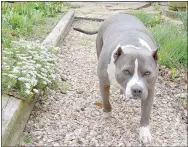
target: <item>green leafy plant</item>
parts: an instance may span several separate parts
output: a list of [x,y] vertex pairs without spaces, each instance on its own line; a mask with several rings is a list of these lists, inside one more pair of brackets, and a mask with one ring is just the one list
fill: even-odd
[[25,136],[24,142],[26,143],[30,143],[31,141],[31,139],[28,135],[26,138]]
[[16,40],[20,38],[21,37],[26,37],[31,36],[36,33],[35,28],[33,28],[37,25],[39,26],[43,24],[44,24],[49,17],[55,17],[58,13],[62,13],[66,12],[66,10],[61,8],[63,8],[65,3],[63,2],[16,2],[14,3],[2,2],[2,35],[3,33],[2,39],[2,43],[3,47],[10,47],[11,43],[12,40]]
[[155,16],[151,14],[148,14],[144,12],[140,11],[140,12],[133,13],[133,15],[140,19],[147,27],[153,27],[157,24],[161,23],[162,19],[161,15],[159,14],[155,15]]
[[171,75],[172,79],[175,79],[177,76],[177,69],[173,68],[172,71]]

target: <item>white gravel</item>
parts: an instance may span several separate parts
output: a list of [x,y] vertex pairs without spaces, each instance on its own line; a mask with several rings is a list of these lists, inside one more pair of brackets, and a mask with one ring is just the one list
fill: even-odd
[[[99,146],[139,146],[139,131],[140,109],[140,101],[131,101],[125,102],[121,100],[119,90],[113,87],[111,91],[111,101],[113,110],[112,117],[108,119],[104,119],[102,109],[94,104],[96,102],[101,102],[101,97],[99,93],[99,89],[97,73],[97,57],[95,47],[95,41],[96,35],[91,36],[79,33],[71,29],[62,46],[62,52],[59,67],[62,71],[62,75],[66,77],[69,86],[68,89],[67,94],[55,93],[44,100],[41,100],[37,102],[32,113],[21,138],[20,145],[33,146],[41,146],[39,145],[48,146],[92,146],[90,145]],[[179,114],[176,110],[176,99],[175,95],[179,93],[179,89],[175,87],[176,84],[166,80],[166,78],[159,76],[156,86],[155,100],[153,106],[150,125],[153,140],[151,146],[187,146],[187,125],[181,118]],[[100,24],[99,22],[81,21],[75,21],[74,26],[85,28],[96,28]],[[32,142],[25,144],[24,139],[29,136]]]

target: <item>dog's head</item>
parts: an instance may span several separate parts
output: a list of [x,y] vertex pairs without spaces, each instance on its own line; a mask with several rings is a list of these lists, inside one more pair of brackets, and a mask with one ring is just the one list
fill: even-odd
[[155,83],[158,73],[157,54],[157,50],[153,51],[148,51],[148,49],[144,48],[139,48],[129,45],[125,46],[121,46],[119,45],[114,51],[112,55],[114,60],[113,61],[115,65],[115,76],[116,80],[121,87],[127,99],[131,98],[135,99],[139,99],[143,100],[147,99],[148,95],[148,91],[154,88]]

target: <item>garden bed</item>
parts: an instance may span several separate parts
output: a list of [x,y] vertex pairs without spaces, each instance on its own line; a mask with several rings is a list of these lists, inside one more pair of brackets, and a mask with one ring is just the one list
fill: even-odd
[[[28,32],[19,36],[10,39],[11,43],[9,44],[7,40],[4,40],[3,51],[3,75],[2,80],[4,81],[3,86],[3,92],[12,96],[3,95],[2,99],[3,103],[2,116],[3,116],[2,121],[3,124],[2,145],[11,145],[15,146],[18,139],[23,130],[26,123],[36,101],[36,97],[39,97],[42,93],[46,94],[50,87],[54,89],[59,82],[60,76],[58,76],[59,79],[56,78],[58,74],[52,72],[56,72],[56,68],[55,65],[58,48],[56,47],[62,40],[65,36],[70,26],[71,26],[74,15],[74,11],[69,11],[60,21],[56,27],[52,30],[53,25],[49,28],[53,31],[47,36],[43,43],[40,43],[40,39],[44,39],[39,34],[39,41],[35,41],[32,39],[32,33],[25,35],[30,32]],[[53,43],[46,39],[52,37],[55,43]],[[55,30],[56,30],[62,30],[57,35]],[[38,69],[32,65],[39,65]],[[39,2],[29,2],[29,4],[37,3]],[[48,25],[43,26],[44,31]],[[26,41],[27,38],[34,41]],[[4,36],[7,36],[6,32],[4,32]],[[7,29],[11,30],[10,25]],[[12,30],[13,31],[18,31],[19,29]],[[43,69],[43,71],[39,71],[39,69]],[[15,97],[20,98],[15,100]],[[36,25],[32,29],[38,26]],[[40,58],[40,60],[36,58]],[[23,38],[20,40],[18,39]]]

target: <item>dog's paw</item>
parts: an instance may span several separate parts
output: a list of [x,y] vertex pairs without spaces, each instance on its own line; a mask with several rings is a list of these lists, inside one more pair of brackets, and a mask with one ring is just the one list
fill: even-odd
[[151,143],[152,137],[148,126],[144,127],[145,126],[141,127],[140,128],[140,135],[139,133],[140,137],[140,143],[145,143],[143,144],[147,143]]

